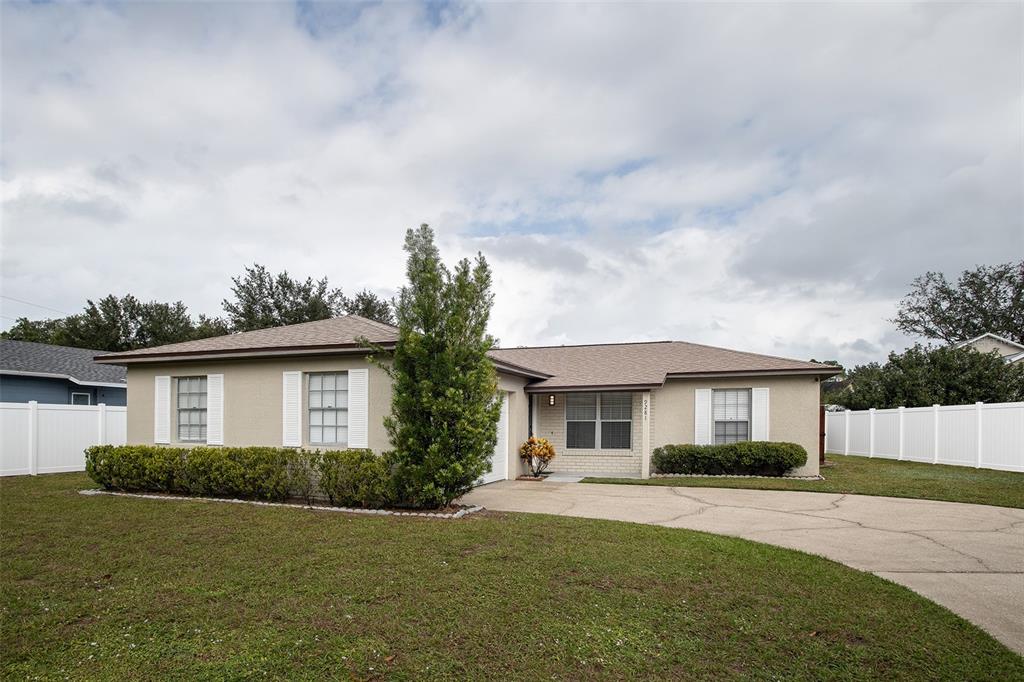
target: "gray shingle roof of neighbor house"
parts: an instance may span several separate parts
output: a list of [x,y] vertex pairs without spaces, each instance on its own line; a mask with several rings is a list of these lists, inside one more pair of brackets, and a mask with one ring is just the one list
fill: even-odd
[[574,389],[607,388],[648,388],[661,386],[667,378],[786,374],[832,375],[842,371],[833,366],[677,341],[497,349],[491,354],[495,359],[531,368],[549,375],[546,379],[526,387],[529,392]]
[[100,364],[93,360],[102,351],[11,340],[0,340],[0,373],[68,379],[74,383],[85,385],[104,384],[126,385],[126,369],[122,367]]
[[[495,349],[489,354],[500,370],[538,380],[527,388],[531,391],[563,390],[605,387],[623,389],[661,386],[667,378],[761,374],[791,374],[832,375],[841,371],[833,366],[744,352],[685,342],[654,342]],[[215,357],[257,357],[261,356],[355,352],[366,351],[357,339],[364,338],[383,347],[392,346],[398,339],[398,328],[353,315],[343,317],[223,336],[103,356],[97,361],[124,364],[150,361]]]

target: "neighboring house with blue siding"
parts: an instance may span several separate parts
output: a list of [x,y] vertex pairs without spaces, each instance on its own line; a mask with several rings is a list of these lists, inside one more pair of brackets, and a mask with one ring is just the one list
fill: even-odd
[[0,402],[28,402],[33,400],[41,403],[95,405],[101,403],[113,406],[126,406],[126,371],[124,367],[98,364],[93,358],[106,352],[101,351],[10,340],[0,340]]

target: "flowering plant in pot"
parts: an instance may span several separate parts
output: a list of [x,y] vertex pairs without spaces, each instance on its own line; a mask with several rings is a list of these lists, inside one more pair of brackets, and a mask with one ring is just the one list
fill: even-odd
[[519,448],[520,458],[527,464],[531,476],[538,479],[546,470],[550,462],[555,456],[555,449],[546,438],[531,437]]

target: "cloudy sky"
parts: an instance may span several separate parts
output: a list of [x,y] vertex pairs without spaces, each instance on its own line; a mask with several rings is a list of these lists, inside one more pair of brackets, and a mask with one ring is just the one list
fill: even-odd
[[837,358],[848,364],[877,359],[909,342],[887,322],[913,277],[930,269],[948,272],[1024,257],[1024,46],[1022,4],[707,5],[282,4],[2,4],[2,327],[18,316],[51,317],[111,292],[187,304],[193,312],[218,313],[231,276],[253,261],[300,275],[326,276],[349,292],[366,286],[390,296],[403,280],[403,231],[426,221],[435,227],[448,259],[483,251],[495,269],[497,298],[492,328],[505,345],[680,339],[796,357]]

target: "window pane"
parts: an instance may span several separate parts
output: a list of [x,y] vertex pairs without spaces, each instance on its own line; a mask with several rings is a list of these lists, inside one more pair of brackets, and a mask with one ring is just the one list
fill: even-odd
[[326,374],[328,375],[323,375],[323,389],[333,391],[335,387],[335,375],[331,374]]
[[337,424],[336,417],[336,412],[332,410],[324,410],[323,415],[323,424],[326,425],[333,426]]
[[596,406],[597,395],[592,393],[570,393],[566,395],[566,421],[596,420],[597,413]]
[[309,396],[309,403],[311,408],[320,408],[322,405],[321,392],[311,392]]
[[341,390],[336,392],[334,406],[340,408],[347,408],[348,402],[348,391]]
[[200,408],[205,409],[207,408],[207,397],[206,393],[204,393],[200,395],[199,406]]
[[348,426],[348,413],[347,409],[343,410],[339,410],[336,412],[337,418],[337,424],[340,426]]
[[602,420],[630,420],[632,416],[632,394],[628,393],[602,393],[600,402],[601,404],[601,416]]
[[348,439],[348,432],[346,427],[338,427],[336,435],[336,443],[347,443]]
[[744,421],[720,421],[715,423],[715,444],[730,443],[749,440],[749,423]]
[[201,377],[198,379],[198,383],[197,390],[200,392],[207,393],[207,381],[206,377]]
[[595,447],[596,422],[567,422],[566,448],[591,449]]
[[713,390],[713,404],[714,420],[733,420],[744,421],[749,420],[750,410],[750,389],[745,389]]
[[309,422],[311,426],[318,426],[322,425],[322,413],[318,410],[311,410],[309,417]]
[[608,449],[629,449],[631,446],[631,423],[624,421],[612,421],[610,422],[602,422],[601,427],[601,447]]
[[183,408],[187,407],[188,403],[188,396],[183,394],[179,393],[178,398],[178,407]]
[[323,443],[322,434],[322,427],[316,426],[314,427],[310,427],[310,443]]
[[321,389],[321,375],[314,374],[310,375],[309,382],[309,390],[312,391]]
[[336,429],[333,427],[323,427],[323,443],[336,443]]
[[200,406],[200,396],[197,394],[193,394],[189,396],[189,403],[188,407],[191,408],[198,409]]
[[324,390],[323,395],[322,406],[326,408],[332,408],[336,406],[335,397],[337,392],[333,391],[328,391]]

